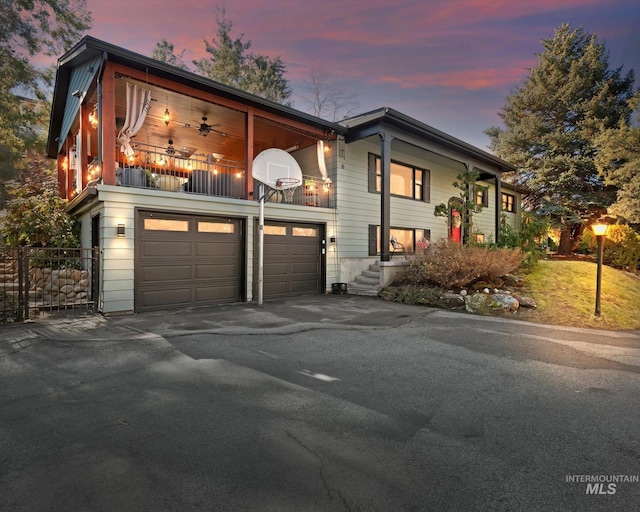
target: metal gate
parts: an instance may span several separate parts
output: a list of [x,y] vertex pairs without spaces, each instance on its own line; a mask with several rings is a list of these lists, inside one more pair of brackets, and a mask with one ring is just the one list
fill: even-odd
[[34,318],[42,314],[50,314],[70,310],[82,310],[97,311],[96,302],[98,296],[99,248],[79,248],[69,249],[61,248],[19,247],[17,248],[0,248],[0,324]]

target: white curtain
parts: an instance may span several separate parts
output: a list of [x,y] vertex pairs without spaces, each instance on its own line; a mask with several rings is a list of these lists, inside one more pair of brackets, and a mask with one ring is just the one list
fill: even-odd
[[317,157],[319,169],[322,176],[322,180],[326,183],[331,183],[331,179],[328,176],[325,160],[324,141],[320,140],[317,143]]
[[126,113],[125,122],[117,137],[117,141],[121,146],[119,150],[128,157],[135,155],[130,143],[131,138],[137,134],[143,124],[150,107],[151,92],[138,86],[127,83],[126,96]]

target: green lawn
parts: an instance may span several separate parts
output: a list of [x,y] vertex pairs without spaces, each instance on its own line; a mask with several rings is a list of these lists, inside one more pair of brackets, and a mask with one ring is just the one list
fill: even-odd
[[593,262],[560,260],[541,260],[526,278],[525,288],[528,294],[536,300],[539,307],[535,310],[520,310],[518,314],[522,319],[535,322],[582,327],[610,329],[640,329],[640,277],[604,265],[602,276],[601,317],[594,316],[597,265]]

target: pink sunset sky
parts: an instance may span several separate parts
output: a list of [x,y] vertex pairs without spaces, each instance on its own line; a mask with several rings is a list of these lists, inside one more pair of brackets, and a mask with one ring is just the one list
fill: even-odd
[[[542,50],[541,39],[553,37],[554,30],[564,22],[597,35],[610,51],[610,66],[636,71],[636,87],[640,70],[640,3],[635,0],[234,0],[225,0],[227,15],[233,22],[232,38],[242,35],[252,42],[251,51],[271,57],[280,56],[287,67],[286,77],[294,90],[294,106],[302,111],[307,108],[296,95],[313,66],[324,69],[357,92],[361,112],[389,106],[486,151],[489,140],[482,130],[502,123],[497,115],[507,96],[527,75],[527,69],[536,64],[536,54]],[[89,35],[150,57],[157,42],[164,38],[173,43],[177,54],[183,50],[186,64],[205,55],[203,40],[215,37],[215,9],[223,1],[181,0],[87,0],[87,7],[93,15],[93,26]]]

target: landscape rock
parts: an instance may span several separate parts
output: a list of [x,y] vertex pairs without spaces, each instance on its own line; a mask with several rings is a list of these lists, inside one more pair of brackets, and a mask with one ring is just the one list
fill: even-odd
[[533,308],[531,309],[537,308],[537,304],[535,300],[533,298],[524,296],[514,295],[514,296],[518,301],[520,305],[520,307],[525,308]]
[[524,286],[525,280],[525,278],[511,274],[505,274],[504,276],[500,276],[506,286],[519,287],[520,287]]
[[447,292],[442,295],[441,300],[444,307],[453,309],[457,308],[461,308],[465,306],[465,299],[462,295],[455,293],[451,292]]
[[489,305],[490,308],[494,310],[513,311],[513,312],[517,311],[520,305],[517,299],[511,295],[506,294],[502,293],[496,293],[492,295],[492,300]]
[[473,293],[475,294],[465,297],[465,308],[468,312],[473,313],[487,314],[496,311],[517,311],[519,307],[519,302],[514,296],[502,293],[493,294],[485,293]]

